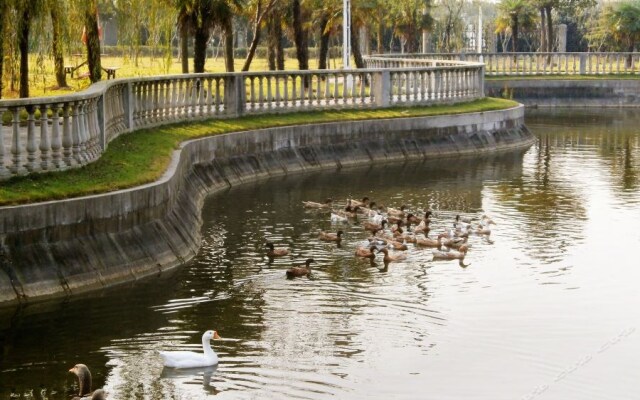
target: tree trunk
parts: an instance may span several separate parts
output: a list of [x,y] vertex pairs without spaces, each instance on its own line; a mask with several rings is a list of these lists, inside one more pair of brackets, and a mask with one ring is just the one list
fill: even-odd
[[360,47],[359,43],[360,41],[359,34],[358,30],[352,22],[350,29],[351,33],[351,43],[352,51],[355,61],[356,67],[361,69],[366,67],[365,66]]
[[0,4],[0,99],[2,99],[3,85],[3,71],[4,63],[3,65],[4,55],[4,45],[5,40],[4,33],[4,18],[6,11],[6,2],[3,0]]
[[547,36],[546,27],[546,19],[544,6],[539,9],[540,13],[541,28],[540,35],[540,51],[544,53],[547,49],[546,34]]
[[308,70],[308,44],[306,30],[303,28],[302,13],[300,0],[293,0],[293,19],[294,37],[294,41],[296,48],[296,55],[300,70]]
[[264,17],[266,13],[269,13],[269,10],[265,10],[264,13],[262,12],[261,1],[259,0],[257,4],[256,15],[255,14],[253,37],[252,41],[243,66],[241,71],[248,71],[255,54],[260,38],[261,34],[261,30],[260,26]]
[[197,27],[194,33],[194,73],[200,73],[204,72],[204,68],[206,60],[206,56],[207,44],[209,37],[209,29],[202,27]]
[[234,72],[234,39],[232,21],[226,21],[224,28],[225,42],[225,67],[227,72]]
[[327,69],[327,57],[329,49],[330,32],[326,31],[326,28],[329,21],[329,16],[324,12],[320,19],[319,25],[320,33],[320,45],[318,59],[318,69]]
[[517,52],[518,38],[518,17],[517,15],[513,17],[512,32],[512,50],[514,53]]
[[547,20],[547,31],[548,29],[547,38],[547,52],[553,52],[554,40],[553,30],[552,11],[552,7],[548,5],[544,7],[546,8],[545,9]]
[[182,73],[189,73],[188,58],[188,31],[185,26],[180,29],[180,49],[181,57]]
[[20,78],[19,95],[21,98],[25,98],[29,97],[29,71],[28,52],[29,48],[28,44],[29,42],[31,10],[28,4],[23,5],[22,17],[20,23],[19,41],[18,45],[20,54]]
[[278,42],[280,39],[278,35],[277,25],[279,25],[279,17],[276,12],[272,12],[268,17],[267,22],[267,53],[268,67],[270,71],[276,70],[276,59]]
[[278,70],[283,71],[285,68],[285,58],[282,27],[281,22],[277,21],[278,22],[275,27],[276,31],[276,36],[277,40],[276,45],[276,65]]
[[68,86],[66,80],[66,74],[64,70],[64,60],[62,44],[62,38],[59,3],[56,1],[51,2],[51,8],[50,12],[52,24],[52,50],[54,61],[54,67],[56,80],[58,88],[64,88]]
[[384,27],[382,23],[378,23],[377,36],[377,53],[379,54],[383,54],[384,52],[383,39],[383,31]]
[[89,76],[92,83],[98,82],[101,78],[102,69],[101,66],[101,56],[98,25],[97,16],[97,0],[87,0],[87,4],[85,6],[85,18],[86,36],[87,58],[89,69]]

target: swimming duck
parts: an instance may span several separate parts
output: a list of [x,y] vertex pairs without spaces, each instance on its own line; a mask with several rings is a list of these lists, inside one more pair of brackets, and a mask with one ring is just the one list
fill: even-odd
[[391,208],[392,207],[387,208],[387,213],[390,217],[391,216],[402,218],[406,215],[405,214],[404,210],[406,209],[406,205],[403,205],[399,208],[401,209],[397,209]]
[[401,253],[389,255],[388,249],[385,248],[378,251],[384,254],[383,260],[385,264],[396,261],[400,261],[405,259],[407,258],[406,254]]
[[438,248],[441,247],[441,238],[439,235],[437,239],[432,239],[425,236],[425,238],[417,238],[415,243],[417,246],[426,247],[434,247]]
[[368,222],[365,221],[363,224],[364,229],[370,232],[374,235],[379,231],[384,229],[384,227],[387,222],[386,220],[382,220],[379,224]]
[[452,250],[448,251],[438,250],[433,250],[433,259],[455,260],[453,259],[463,260],[466,255],[468,250],[468,246],[462,245],[458,251]]
[[389,215],[386,218],[389,224],[397,224],[404,221],[404,219],[400,217]]
[[344,231],[340,230],[336,232],[338,233],[332,233],[321,231],[320,231],[319,235],[319,239],[325,241],[340,242],[342,239],[343,232]]
[[295,267],[291,268],[286,271],[286,277],[290,279],[293,278],[298,277],[307,276],[310,274],[311,270],[310,264],[314,262],[316,262],[311,258],[310,258],[305,261],[305,267]]
[[211,366],[218,364],[218,357],[211,347],[209,342],[213,339],[220,339],[220,337],[215,330],[207,330],[202,336],[202,341],[203,353],[199,353],[188,351],[161,351],[159,352],[164,361],[164,366],[175,368],[191,368]]
[[355,252],[355,256],[358,257],[364,258],[368,258],[372,260],[375,259],[375,255],[374,251],[376,250],[376,246],[372,246],[368,248],[360,247],[358,247]]
[[359,201],[350,199],[348,200],[352,206],[355,206],[368,207],[370,203],[369,200],[370,200],[367,196],[363,197],[362,201]]
[[487,226],[478,225],[475,230],[473,230],[474,233],[478,235],[482,235],[487,236],[491,235],[491,229]]
[[389,246],[393,248],[395,250],[403,251],[407,251],[408,249],[407,245],[405,243],[394,240],[387,240],[387,246]]
[[481,225],[491,225],[489,224],[497,225],[491,218],[486,215],[482,215],[480,222]]
[[348,220],[347,216],[338,214],[339,213],[332,212],[330,218],[331,222],[342,223],[347,223],[348,221]]
[[446,238],[442,237],[441,240],[442,245],[450,248],[459,249],[461,246],[466,245],[469,247],[467,244],[468,238],[468,236],[460,238]]
[[103,389],[98,389],[92,392],[91,391],[92,381],[92,377],[90,372],[87,366],[83,364],[77,364],[68,371],[75,374],[78,380],[79,392],[77,397],[73,397],[72,400],[78,400],[82,399],[89,400],[102,400],[106,399],[106,395]]
[[312,208],[319,209],[328,208],[330,207],[332,203],[332,199],[328,198],[329,199],[326,199],[324,203],[315,202],[311,201],[304,201],[302,202],[304,207],[307,208]]
[[268,248],[267,253],[266,253],[269,258],[280,257],[285,256],[289,254],[289,250],[286,248],[275,248],[273,243],[267,242],[266,245]]
[[429,233],[430,229],[429,225],[431,221],[427,219],[423,219],[414,229],[414,233],[423,233],[426,235]]

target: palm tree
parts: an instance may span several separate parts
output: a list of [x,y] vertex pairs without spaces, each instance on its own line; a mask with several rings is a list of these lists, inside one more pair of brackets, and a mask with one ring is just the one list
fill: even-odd
[[[292,8],[292,17],[293,23],[294,41],[296,49],[296,55],[300,71],[301,70],[309,70],[308,32],[308,28],[305,26],[308,19],[308,10],[304,9],[301,0],[292,0],[291,6]],[[305,87],[307,83],[307,80],[305,80]]]
[[242,6],[242,0],[176,0],[175,5],[178,12],[178,23],[183,39],[187,32],[192,33],[194,37],[194,73],[204,72],[207,45],[212,31],[217,26],[221,27],[225,36],[225,67],[228,72],[234,72],[233,37],[233,18],[235,14]]
[[523,0],[502,0],[498,6],[498,17],[496,21],[496,32],[503,32],[507,30],[511,30],[512,40],[512,52],[518,52],[517,46],[520,30],[522,28],[529,28],[533,26],[535,20],[536,12],[529,2],[531,1]]
[[418,52],[419,47],[419,41],[423,30],[431,30],[433,23],[433,19],[430,13],[431,5],[431,0],[402,0],[400,1],[395,1],[390,4],[395,22],[395,34],[402,39],[405,46],[405,50],[410,53]]
[[[611,34],[612,38],[628,52],[634,52],[636,45],[640,40],[640,0],[627,0],[625,1],[613,4],[605,9],[602,22],[606,30]],[[626,62],[631,66],[631,55]]]

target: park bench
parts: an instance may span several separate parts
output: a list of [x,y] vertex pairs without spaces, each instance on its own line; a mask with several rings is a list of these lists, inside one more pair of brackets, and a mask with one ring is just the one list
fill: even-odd
[[116,77],[116,71],[121,67],[102,67],[102,68],[107,74],[107,79],[115,79]]

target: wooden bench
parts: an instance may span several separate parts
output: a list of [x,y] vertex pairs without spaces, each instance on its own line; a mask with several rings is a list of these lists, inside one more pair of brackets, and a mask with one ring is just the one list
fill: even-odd
[[69,75],[73,78],[75,71],[77,70],[86,64],[87,64],[87,61],[85,61],[80,64],[76,65],[66,65],[63,67],[64,69],[65,74],[71,74]]
[[119,67],[102,67],[102,68],[107,74],[107,79],[115,79],[116,77],[116,71],[121,68]]

